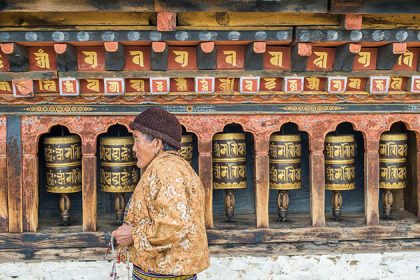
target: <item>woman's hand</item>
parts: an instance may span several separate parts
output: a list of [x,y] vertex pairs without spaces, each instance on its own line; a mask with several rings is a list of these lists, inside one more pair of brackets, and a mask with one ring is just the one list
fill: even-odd
[[128,246],[132,244],[133,242],[132,236],[131,233],[132,228],[131,226],[127,224],[124,224],[116,230],[112,232],[112,235],[116,240],[119,245]]

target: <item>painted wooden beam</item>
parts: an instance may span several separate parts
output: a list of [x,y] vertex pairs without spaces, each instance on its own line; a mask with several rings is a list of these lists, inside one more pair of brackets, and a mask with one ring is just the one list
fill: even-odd
[[361,30],[362,28],[362,15],[354,14],[346,14],[344,17],[344,28],[347,30]]
[[334,71],[344,71],[348,72],[352,70],[354,58],[356,54],[356,53],[360,52],[361,46],[360,44],[356,44],[350,43],[338,47],[336,49],[334,63],[333,67]]
[[214,42],[202,42],[196,47],[197,65],[199,70],[212,70],[216,69],[216,50]]
[[264,42],[253,42],[249,44],[248,44],[246,48],[245,55],[245,69],[248,70],[262,70],[263,68],[263,57],[266,50],[266,43]]
[[7,55],[9,61],[10,69],[13,72],[26,72],[29,70],[28,51],[26,47],[13,43],[5,43],[0,45],[1,49],[2,52]]
[[69,44],[62,43],[60,44],[54,44],[54,49],[57,55],[56,57],[57,61],[57,70],[61,72],[74,71],[78,70],[77,69],[77,56],[76,52],[75,47]]
[[298,43],[292,47],[292,72],[298,72],[305,71],[306,69],[308,57],[312,54],[312,48],[310,44],[304,43]]
[[160,31],[174,31],[176,28],[176,18],[177,14],[173,12],[158,12],[157,15],[157,30]]
[[[0,43],[21,42],[33,43],[42,42],[68,43],[77,42],[85,43],[88,42],[107,42],[111,41],[128,42],[143,42],[176,41],[180,42],[189,41],[235,41],[239,40],[244,41],[273,41],[286,44],[292,42],[292,37],[293,29],[289,27],[280,27],[275,30],[250,30],[246,29],[228,30],[219,29],[209,30],[190,30],[168,31],[162,32],[155,30],[115,30],[111,31],[84,29],[69,31],[66,29],[51,31],[39,31],[35,30],[27,31],[2,31],[0,34]],[[417,36],[411,36],[406,40],[417,40]]]
[[117,42],[105,42],[104,45],[106,51],[105,58],[105,69],[107,70],[114,71],[118,71],[123,70],[123,69],[125,65],[125,58],[124,47],[121,43]]
[[345,0],[330,0],[330,6],[329,13],[336,14],[358,13],[359,14],[413,14],[420,13],[420,6],[417,0],[406,0],[402,1],[394,0],[351,0],[353,1]]
[[168,48],[166,42],[153,42],[152,44],[151,57],[151,69],[154,70],[166,71],[168,66]]
[[393,43],[381,47],[379,48],[377,58],[377,70],[388,70],[392,69],[396,62],[397,62],[399,55],[405,53],[407,48],[406,44],[404,43]]

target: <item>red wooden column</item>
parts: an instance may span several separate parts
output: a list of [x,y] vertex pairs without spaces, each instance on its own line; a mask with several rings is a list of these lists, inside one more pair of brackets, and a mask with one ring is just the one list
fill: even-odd
[[323,149],[324,151],[324,139],[323,135],[318,133],[314,135],[309,133],[309,146],[310,154],[309,158],[310,164],[310,183],[311,195],[310,199],[311,209],[311,218],[312,226],[317,227],[321,227],[325,226],[325,163]]
[[96,161],[96,133],[90,132],[92,133],[85,133],[81,135],[82,145],[82,154],[83,152],[82,161],[82,208],[83,216],[82,221],[83,227],[83,231],[97,231],[97,187],[96,180],[97,174]]
[[255,161],[255,191],[256,199],[255,197],[256,209],[256,224],[257,228],[269,228],[269,157],[268,153],[269,149],[269,135],[265,133],[254,134],[255,140],[255,154],[256,152]]
[[365,144],[364,167],[365,167],[364,174],[364,180],[365,186],[364,190],[365,196],[365,213],[366,221],[367,225],[378,225],[379,223],[379,157],[379,141],[380,133],[377,131],[367,131],[366,135]]
[[8,232],[8,198],[7,200],[8,195],[7,174],[7,169],[6,146],[6,121],[4,116],[1,116],[0,119],[0,174],[4,174],[0,178],[0,232]]
[[212,170],[212,133],[201,133],[197,135],[198,139],[199,165],[199,175],[204,187],[205,191],[205,222],[207,228],[214,228],[213,211],[213,193]]
[[23,208],[23,232],[36,232],[38,228],[39,223],[38,216],[39,192],[39,186],[38,157],[36,153],[32,151],[31,153],[24,153],[23,158],[22,176],[23,182],[23,202],[22,200]]

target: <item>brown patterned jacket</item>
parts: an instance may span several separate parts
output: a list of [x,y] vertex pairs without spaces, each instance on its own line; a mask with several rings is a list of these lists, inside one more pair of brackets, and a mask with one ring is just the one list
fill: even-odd
[[204,217],[204,188],[198,176],[188,162],[179,156],[177,152],[162,152],[156,156],[145,170],[132,196],[125,221],[132,226],[132,233],[134,244],[128,247],[119,248],[119,253],[123,254],[128,249],[130,256],[130,261],[144,270],[160,274],[181,275],[195,274],[209,267],[209,256]]

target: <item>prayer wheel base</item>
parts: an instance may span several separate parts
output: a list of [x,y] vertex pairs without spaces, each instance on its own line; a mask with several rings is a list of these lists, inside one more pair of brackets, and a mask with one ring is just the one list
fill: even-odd
[[227,222],[232,222],[233,216],[234,216],[235,198],[233,192],[233,190],[226,190],[225,205],[226,209],[226,217],[228,218]]
[[385,190],[382,196],[383,206],[383,219],[391,219],[392,206],[393,202],[393,195],[391,190]]
[[123,223],[124,217],[125,199],[123,193],[115,193],[114,203],[115,207],[116,215],[116,224],[118,225],[122,225]]
[[277,197],[278,210],[279,220],[281,222],[285,222],[287,218],[288,208],[289,199],[288,192],[286,191],[279,191]]
[[70,219],[70,215],[71,201],[68,194],[60,194],[59,204],[61,219],[62,217],[62,221],[61,225],[64,226],[68,226],[71,224]]
[[333,192],[332,201],[332,213],[335,220],[339,220],[341,216],[342,204],[342,196],[340,192],[339,191],[335,191]]

